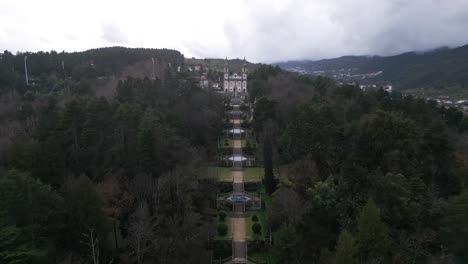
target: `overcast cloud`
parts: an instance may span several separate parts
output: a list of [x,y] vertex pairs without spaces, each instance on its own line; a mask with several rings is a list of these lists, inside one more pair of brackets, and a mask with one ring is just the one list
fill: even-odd
[[234,0],[134,0],[130,1],[88,0],[73,1],[61,0],[0,0],[0,49],[14,51],[60,50],[73,51],[115,45],[138,47],[179,49],[186,57],[246,57],[249,61],[264,62],[297,59],[317,59],[348,55],[390,55],[413,50],[426,50],[444,46],[456,46],[468,44],[468,0]]

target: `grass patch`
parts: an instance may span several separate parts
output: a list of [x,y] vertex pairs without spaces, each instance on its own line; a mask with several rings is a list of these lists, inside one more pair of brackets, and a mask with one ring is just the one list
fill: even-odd
[[244,169],[244,181],[262,181],[264,173],[264,169],[260,167],[250,167]]
[[232,181],[231,168],[229,167],[221,167],[212,166],[201,169],[200,176],[201,179],[211,179],[217,181]]
[[268,252],[264,251],[255,251],[251,252],[248,252],[248,259],[258,263],[267,263],[268,259]]

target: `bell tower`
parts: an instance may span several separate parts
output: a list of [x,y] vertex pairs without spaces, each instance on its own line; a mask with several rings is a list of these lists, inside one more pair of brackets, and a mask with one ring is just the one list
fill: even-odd
[[244,58],[242,68],[242,77],[241,75],[242,81],[242,91],[243,93],[247,93],[247,74],[248,76],[247,63],[245,57]]
[[229,74],[229,69],[227,57],[225,59],[224,68],[224,72],[225,74]]

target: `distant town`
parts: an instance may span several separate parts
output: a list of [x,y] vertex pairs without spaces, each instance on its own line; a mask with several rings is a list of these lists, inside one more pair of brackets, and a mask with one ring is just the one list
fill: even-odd
[[[339,85],[347,84],[350,85],[358,85],[363,90],[382,89],[385,91],[390,93],[394,91],[394,85],[388,81],[379,80],[377,77],[383,73],[383,70],[367,73],[358,73],[359,69],[355,68],[332,70],[319,70],[311,71],[299,66],[294,67],[285,67],[285,70],[302,75],[322,76],[335,79]],[[460,98],[460,96],[440,95],[436,95],[428,96],[423,93],[425,92],[409,93],[405,91],[401,91],[405,94],[412,94],[419,97],[423,97],[427,100],[434,100],[440,105],[446,107],[446,108],[453,107],[468,113],[468,98]]]

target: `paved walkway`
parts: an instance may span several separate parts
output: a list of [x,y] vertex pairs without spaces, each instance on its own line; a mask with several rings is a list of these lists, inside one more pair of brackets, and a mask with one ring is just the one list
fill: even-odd
[[233,182],[236,183],[243,183],[244,173],[244,171],[231,171],[231,174],[233,178]]
[[242,141],[240,139],[237,139],[233,140],[233,148],[242,148]]
[[232,222],[233,238],[234,241],[245,241],[246,239],[246,223],[245,218],[231,218]]

